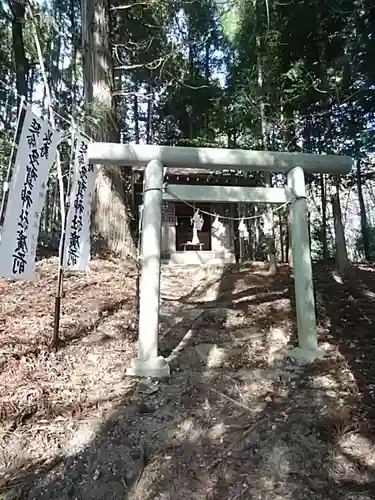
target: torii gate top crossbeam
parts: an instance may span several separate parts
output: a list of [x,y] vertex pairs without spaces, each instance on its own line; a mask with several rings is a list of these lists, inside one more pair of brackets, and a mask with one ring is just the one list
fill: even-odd
[[252,171],[286,172],[299,165],[307,173],[348,174],[352,167],[352,157],[336,155],[318,155],[310,154],[264,151],[255,151],[235,149],[202,148],[123,144],[97,142],[88,145],[88,159],[90,164],[98,164],[128,166],[144,166],[153,160],[159,160],[166,168],[193,168],[222,169]]

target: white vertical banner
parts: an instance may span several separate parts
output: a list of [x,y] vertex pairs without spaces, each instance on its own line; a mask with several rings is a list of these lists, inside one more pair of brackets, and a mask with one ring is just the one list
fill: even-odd
[[67,218],[64,251],[63,269],[74,271],[81,271],[86,270],[90,260],[90,238],[92,198],[94,190],[97,172],[97,167],[88,164],[87,158],[88,140],[80,134],[77,134],[77,138],[74,162],[74,168],[71,191],[69,208]]
[[0,244],[0,277],[18,280],[35,280],[35,260],[40,221],[42,211],[44,203],[49,172],[55,160],[56,152],[61,136],[60,132],[54,130],[48,121],[36,116],[28,105],[19,141],[2,232]]

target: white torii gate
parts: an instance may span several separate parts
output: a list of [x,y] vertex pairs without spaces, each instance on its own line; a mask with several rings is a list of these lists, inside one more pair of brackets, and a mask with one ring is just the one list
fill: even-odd
[[[236,202],[255,203],[281,203],[290,202],[291,231],[298,337],[298,346],[289,354],[299,363],[310,362],[323,356],[324,352],[317,347],[315,306],[309,238],[305,182],[304,173],[348,174],[352,167],[352,158],[344,156],[220,149],[102,143],[93,143],[88,146],[88,159],[91,164],[126,166],[146,166],[144,177],[143,226],[141,245],[140,307],[138,356],[133,360],[127,373],[134,376],[162,378],[170,375],[170,368],[166,360],[158,354],[161,252],[162,200],[176,200],[175,196],[186,201]],[[169,185],[167,191],[163,194],[163,171],[165,167],[170,168],[206,168],[210,170],[229,169],[247,171],[282,172],[287,173],[287,188],[260,188],[217,186],[193,186]]]

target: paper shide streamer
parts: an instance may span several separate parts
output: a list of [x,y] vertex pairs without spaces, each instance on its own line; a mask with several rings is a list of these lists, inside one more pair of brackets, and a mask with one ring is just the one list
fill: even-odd
[[203,218],[200,213],[199,210],[197,210],[191,220],[191,222],[193,226],[193,233],[192,244],[195,245],[199,245],[200,241],[198,235],[198,231],[201,231],[203,227],[204,222]]

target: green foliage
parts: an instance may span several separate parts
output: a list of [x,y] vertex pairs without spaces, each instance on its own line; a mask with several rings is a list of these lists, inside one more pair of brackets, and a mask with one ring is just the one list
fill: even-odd
[[[371,226],[367,228],[368,239],[369,243],[369,257],[371,261],[375,261],[375,227]],[[363,236],[361,232],[358,232],[355,244],[357,253],[359,258],[362,259],[365,257],[364,252]]]
[[229,43],[234,43],[238,34],[240,26],[240,13],[235,5],[231,9],[223,13],[221,17],[221,23],[224,36]]
[[[375,151],[375,135],[368,126],[374,120],[375,98],[375,12],[371,0],[314,0],[307,2],[287,2],[255,0],[158,0],[134,2],[111,0],[110,24],[113,59],[115,110],[109,110],[94,102],[84,102],[82,82],[82,65],[84,58],[93,56],[82,53],[80,1],[54,0],[33,7],[35,21],[44,57],[55,108],[66,120],[72,114],[93,133],[113,119],[117,120],[124,140],[147,139],[163,144],[201,145],[255,148],[265,147],[275,150],[345,153],[361,159],[364,165]],[[12,54],[12,14],[7,1],[0,0],[0,80],[15,88],[15,58]],[[31,99],[44,108],[40,70],[32,37],[30,21],[27,17],[23,29],[27,68],[27,82]],[[0,148],[1,165],[7,164],[7,142],[11,136],[16,114],[16,101],[0,84],[0,127],[4,146]],[[352,173],[342,184],[348,189],[357,183],[357,173]],[[372,169],[362,167],[361,180],[365,182],[374,177]],[[319,189],[319,179],[313,176],[309,180],[313,189]],[[320,249],[322,235],[315,232],[312,236]],[[60,126],[67,127],[65,121],[59,121]]]

